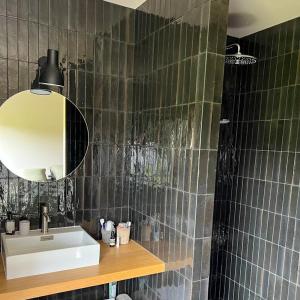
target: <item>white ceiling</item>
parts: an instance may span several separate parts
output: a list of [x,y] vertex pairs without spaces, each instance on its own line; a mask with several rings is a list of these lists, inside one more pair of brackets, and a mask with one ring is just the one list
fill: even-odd
[[[239,38],[262,30],[284,22],[300,16],[300,0],[230,0],[229,9],[228,32],[229,35]],[[105,1],[135,9],[136,9],[147,0],[105,0]],[[185,0],[177,0],[180,1],[187,1]]]
[[300,0],[234,0],[230,0],[229,8],[228,31],[229,35],[239,38],[262,30],[287,21],[300,16]]
[[[137,8],[145,2],[147,1],[145,0],[104,0],[104,1],[112,3],[123,6],[130,8],[135,9]],[[182,0],[178,0],[180,1]]]

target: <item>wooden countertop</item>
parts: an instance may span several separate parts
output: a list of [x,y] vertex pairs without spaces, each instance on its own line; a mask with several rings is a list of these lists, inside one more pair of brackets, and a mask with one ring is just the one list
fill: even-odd
[[88,287],[100,285],[115,281],[119,281],[154,274],[160,273],[165,271],[165,263],[159,259],[147,250],[134,241],[130,241],[129,245],[122,245],[118,248],[111,248],[101,243],[100,264],[96,266],[70,270],[34,276],[20,278],[16,279],[6,280],[1,259],[0,270],[0,300],[20,300],[27,299],[54,294]]

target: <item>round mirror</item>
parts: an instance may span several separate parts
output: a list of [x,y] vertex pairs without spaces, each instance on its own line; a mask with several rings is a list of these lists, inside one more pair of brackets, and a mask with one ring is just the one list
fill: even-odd
[[62,179],[74,171],[82,163],[88,147],[88,129],[84,117],[76,106],[70,101],[60,94],[52,91],[40,90],[28,90],[19,93],[9,98],[0,108],[0,159],[5,166],[12,172],[18,176],[31,181],[47,182]]

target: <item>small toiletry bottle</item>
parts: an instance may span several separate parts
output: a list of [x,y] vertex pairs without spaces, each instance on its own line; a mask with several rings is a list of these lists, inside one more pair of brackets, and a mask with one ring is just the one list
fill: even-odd
[[113,231],[114,227],[114,222],[109,220],[109,221],[106,222],[105,230],[109,231]]
[[99,236],[99,240],[102,240],[102,230],[104,230],[104,225],[105,221],[102,217],[100,220],[100,227]]
[[119,248],[120,244],[120,235],[119,237],[118,232],[117,230],[116,239],[116,247]]
[[117,290],[117,282],[112,282],[110,283],[109,284],[109,299],[114,299],[116,298]]
[[30,221],[25,217],[21,217],[19,223],[19,229],[20,235],[24,236],[29,234],[30,230]]
[[109,242],[109,246],[111,247],[115,247],[116,243],[115,239],[116,239],[115,235],[115,231],[113,229],[111,232],[111,236]]
[[13,220],[12,215],[12,213],[11,212],[7,212],[7,219],[5,223],[5,226],[6,234],[11,235],[15,234],[15,220]]

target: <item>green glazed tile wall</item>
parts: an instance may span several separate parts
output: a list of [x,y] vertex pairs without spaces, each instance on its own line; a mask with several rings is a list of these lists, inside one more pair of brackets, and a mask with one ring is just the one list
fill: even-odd
[[[28,214],[33,228],[38,227],[38,206],[40,201],[49,203],[52,227],[80,224],[93,236],[98,237],[97,222],[101,216],[118,221],[128,219],[129,211],[128,207],[129,203],[130,183],[127,175],[130,158],[129,144],[131,140],[132,93],[134,50],[134,11],[99,0],[0,0],[0,103],[19,91],[29,89],[36,74],[38,59],[46,54],[48,48],[58,49],[61,62],[66,69],[64,94],[78,105],[86,117],[90,133],[90,146],[84,162],[80,168],[66,180],[47,184],[29,182],[17,177],[1,165],[0,170],[0,216],[2,222],[8,209],[18,214]],[[103,298],[107,296],[107,290],[102,287],[52,296],[47,299],[78,299],[82,297]]]
[[97,236],[97,221],[101,215],[119,220],[128,218],[128,196],[130,188],[126,173],[130,152],[127,146],[131,139],[132,86],[134,53],[134,11],[99,0],[79,0],[11,1],[1,1],[0,10],[0,62],[1,78],[0,97],[1,103],[14,94],[30,87],[36,75],[38,59],[46,54],[48,48],[58,49],[61,62],[66,69],[64,94],[80,108],[86,117],[89,128],[91,144],[84,162],[79,169],[66,180],[47,184],[29,182],[17,177],[1,165],[0,180],[0,214],[3,219],[8,209],[17,214],[28,214],[34,227],[38,223],[38,206],[40,201],[49,203],[52,220],[51,226],[62,226],[70,224],[82,224],[92,235]]
[[216,203],[216,211],[222,209],[227,217],[220,222],[225,226],[225,235],[228,239],[212,261],[212,268],[221,275],[221,279],[211,290],[211,299],[282,299],[295,300],[300,298],[299,277],[300,231],[299,160],[300,70],[300,17],[290,21],[246,37],[239,40],[243,52],[258,57],[258,63],[251,66],[226,66],[224,91],[227,102],[227,115],[231,122],[228,133],[232,136],[238,162],[232,178],[231,189],[224,190],[221,207]]
[[134,126],[133,151],[135,159],[131,173],[135,186],[135,192],[130,199],[129,204],[134,225],[134,238],[169,265],[184,262],[179,268],[163,274],[136,280],[133,286],[138,287],[138,295],[147,299],[207,299],[211,240],[211,234],[219,124],[223,78],[223,69],[228,7],[227,1],[162,1],[148,0],[136,13],[136,29],[134,95]]
[[[37,184],[26,182],[10,173],[2,166],[0,176],[1,216],[9,208],[18,213],[29,213],[34,222],[39,201],[48,201],[55,221],[51,226],[64,226],[70,224],[82,224],[92,235],[97,236],[97,221],[101,215],[117,221],[131,217],[134,223],[133,236],[150,250],[169,263],[190,258],[190,263],[165,274],[122,283],[120,290],[130,291],[136,298],[145,296],[149,299],[207,299],[213,203],[218,134],[218,125],[221,108],[224,52],[228,4],[228,0],[154,0],[148,1],[136,12],[98,0],[38,0],[20,1],[2,0],[0,4],[0,74],[0,96],[1,102],[20,90],[29,88],[34,77],[38,58],[44,55],[48,47],[59,48],[60,58],[67,70],[65,94],[80,107],[86,116],[91,134],[91,144],[85,162],[77,172],[66,181],[53,184]],[[49,296],[48,299],[76,299],[82,297],[105,297],[106,290],[101,287],[66,294]],[[149,225],[151,229],[150,241],[144,242],[143,232],[145,225]],[[64,196],[63,211],[58,211],[58,193]]]

